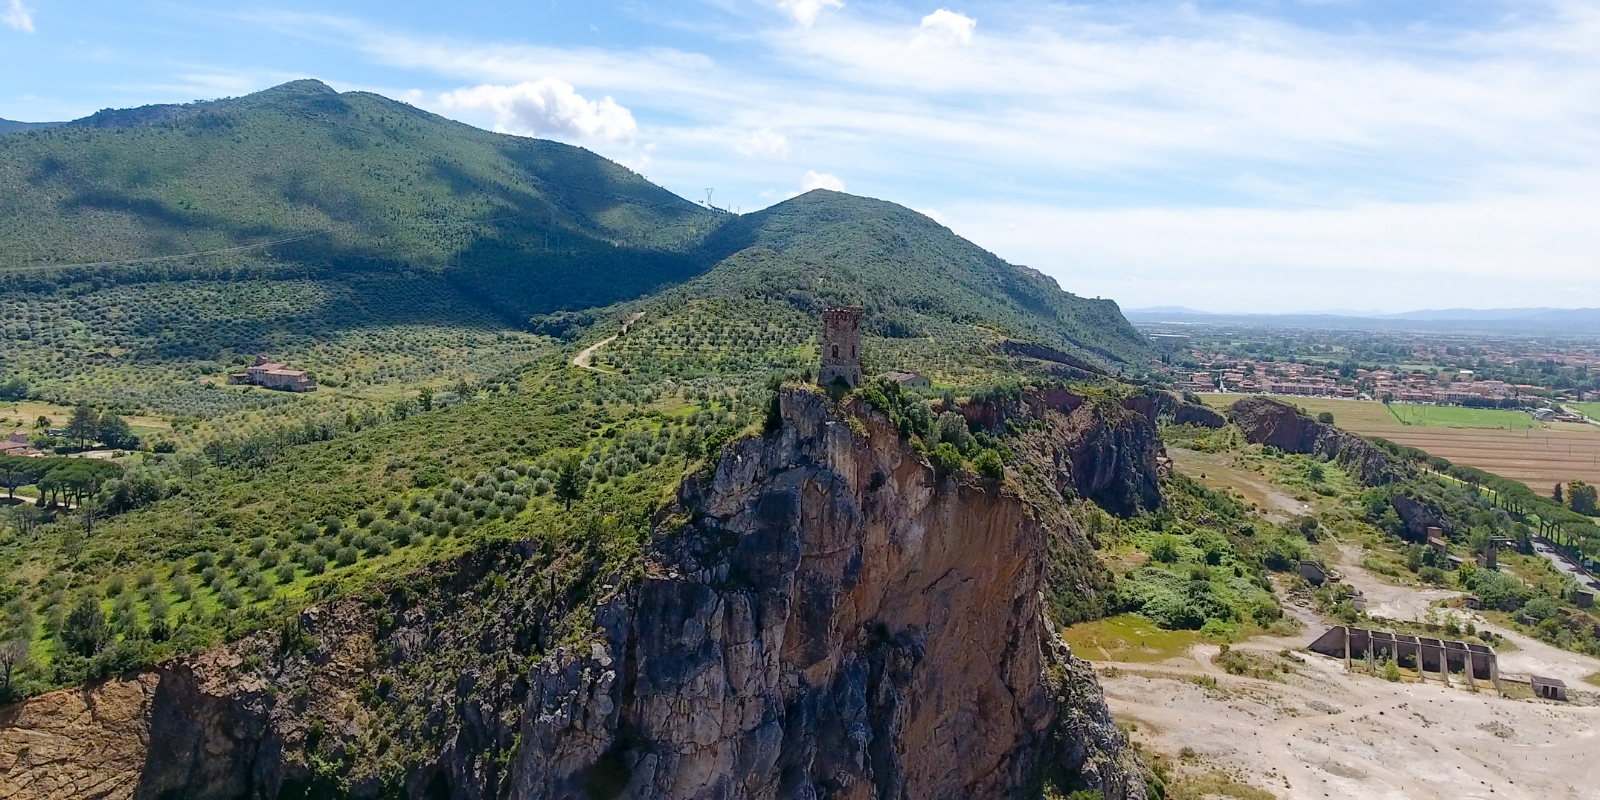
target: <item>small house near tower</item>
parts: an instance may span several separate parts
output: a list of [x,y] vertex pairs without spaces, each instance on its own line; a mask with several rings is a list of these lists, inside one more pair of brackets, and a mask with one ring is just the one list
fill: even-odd
[[858,307],[834,307],[825,310],[821,347],[821,364],[818,374],[817,381],[820,386],[827,387],[841,381],[853,389],[859,387],[863,380],[859,350],[859,327],[862,310]]

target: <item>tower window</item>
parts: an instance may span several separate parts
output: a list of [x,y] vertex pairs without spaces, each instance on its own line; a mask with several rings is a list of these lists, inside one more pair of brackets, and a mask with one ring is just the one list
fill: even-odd
[[851,352],[851,358],[855,358],[857,357],[856,352],[856,347],[852,345]]
[[837,345],[832,346],[832,357],[836,359],[839,358],[839,349]]

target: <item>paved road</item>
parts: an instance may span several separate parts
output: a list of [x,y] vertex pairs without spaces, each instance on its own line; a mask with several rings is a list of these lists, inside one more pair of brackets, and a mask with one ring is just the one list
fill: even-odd
[[1587,586],[1593,589],[1600,590],[1600,583],[1586,573],[1579,567],[1554,548],[1541,542],[1535,541],[1534,546],[1536,553],[1549,560],[1556,570],[1575,579],[1582,586]]

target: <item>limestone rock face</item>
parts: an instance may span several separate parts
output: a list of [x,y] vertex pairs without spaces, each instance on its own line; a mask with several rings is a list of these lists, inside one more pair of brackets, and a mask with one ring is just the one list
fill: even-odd
[[[610,631],[604,652],[625,648],[626,671],[592,658],[584,669],[566,668],[567,681],[537,694],[577,700],[571,707],[546,703],[524,715],[524,733],[547,745],[523,758],[518,786],[550,797],[575,797],[588,759],[606,749],[605,765],[623,798],[1023,798],[1046,765],[1082,772],[1109,797],[1143,797],[1143,785],[1129,768],[1091,673],[1060,646],[1040,607],[1046,527],[1017,497],[998,486],[936,475],[904,445],[886,419],[863,413],[861,434],[813,393],[788,390],[781,398],[781,433],[739,443],[725,454],[713,479],[686,483],[676,508],[658,526],[628,631]],[[551,760],[547,752],[574,744],[583,757]],[[627,732],[606,743],[592,736],[595,730]]]
[[1387,483],[1399,477],[1403,468],[1397,465],[1378,448],[1360,436],[1317,421],[1301,413],[1292,405],[1267,398],[1255,397],[1238,400],[1230,409],[1230,416],[1250,443],[1270,445],[1289,453],[1318,455],[1338,462],[1354,471],[1363,483],[1370,486]]
[[[912,451],[887,419],[857,404],[840,409],[812,391],[784,390],[778,431],[730,444],[714,473],[689,478],[652,524],[640,579],[597,578],[582,630],[553,624],[573,612],[571,591],[557,591],[538,542],[519,542],[467,556],[378,600],[349,598],[303,612],[299,623],[312,643],[300,651],[270,631],[120,684],[97,687],[129,698],[95,743],[71,743],[84,775],[17,767],[13,739],[42,736],[84,713],[65,692],[12,708],[0,722],[6,798],[99,796],[80,787],[110,786],[103,796],[213,798],[305,796],[448,798],[637,798],[641,800],[903,800],[1032,797],[1044,777],[1099,789],[1111,800],[1145,799],[1142,775],[1110,717],[1092,671],[1059,641],[1045,612],[1045,573],[1056,568],[1047,550],[1066,548],[1094,558],[1059,497],[966,473],[942,477]],[[1139,414],[1067,395],[1029,398],[1049,424],[1030,426],[1042,459],[1058,458],[1060,474],[1031,473],[1054,487],[1134,500],[1153,481],[1153,431]]]
[[1203,405],[1185,402],[1178,405],[1173,412],[1173,423],[1180,425],[1189,425],[1214,429],[1221,428],[1226,425],[1226,419],[1222,414]]
[[146,756],[152,700],[159,678],[151,672],[124,679],[111,680],[93,687],[57,691],[0,710],[0,797],[53,799],[98,798],[121,800],[133,797]]

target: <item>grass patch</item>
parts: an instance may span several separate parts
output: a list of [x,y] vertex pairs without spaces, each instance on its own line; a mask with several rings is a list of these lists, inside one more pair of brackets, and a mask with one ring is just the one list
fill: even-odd
[[1201,639],[1197,632],[1182,630],[1164,630],[1149,620],[1134,614],[1125,614],[1071,626],[1061,632],[1077,656],[1093,661],[1106,661],[1128,663],[1156,663],[1185,654],[1192,645]]
[[1218,797],[1235,798],[1239,800],[1275,800],[1275,795],[1269,792],[1238,781],[1232,776],[1220,770],[1213,770],[1202,774],[1181,777],[1168,785],[1166,797],[1170,800],[1205,800]]

